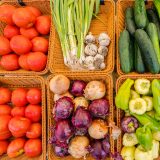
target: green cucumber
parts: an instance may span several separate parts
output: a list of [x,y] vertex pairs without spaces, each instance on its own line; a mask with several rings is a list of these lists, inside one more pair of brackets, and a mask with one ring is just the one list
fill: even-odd
[[130,58],[130,53],[131,45],[130,43],[131,41],[129,33],[127,30],[123,30],[125,31],[121,32],[119,40],[119,52],[120,60],[121,68],[124,73],[128,73],[132,71],[133,66],[132,62]]
[[146,10],[145,4],[144,0],[135,0],[134,11],[135,22],[138,28],[142,29],[146,27],[148,22],[148,20]]
[[125,15],[126,27],[130,34],[133,35],[134,35],[134,34],[136,30],[136,26],[134,20],[134,11],[132,7],[128,7],[126,10]]
[[157,29],[155,24],[153,23],[149,23],[149,25],[147,27],[147,32],[152,42],[155,52],[156,53],[159,64],[160,64],[160,49],[158,35]]
[[135,68],[136,72],[140,73],[144,73],[145,71],[145,66],[143,61],[142,58],[141,52],[138,45],[137,44],[136,40],[135,43]]
[[153,9],[147,9],[147,13],[149,21],[155,24],[157,28],[159,41],[160,41],[160,23],[158,17],[156,13]]
[[134,38],[132,37],[130,37],[130,49],[129,47],[130,53],[129,52],[130,59],[131,71],[135,70],[134,69],[134,55],[135,51],[134,44]]
[[145,65],[148,69],[150,72],[155,74],[159,72],[160,68],[156,54],[154,50],[153,44],[152,43],[149,37],[145,31],[141,29],[137,29],[135,33],[135,38],[138,45],[141,51],[142,57],[144,60]]

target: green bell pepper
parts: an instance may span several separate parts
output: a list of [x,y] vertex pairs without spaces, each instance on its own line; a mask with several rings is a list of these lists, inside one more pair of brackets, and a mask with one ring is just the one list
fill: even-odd
[[148,151],[152,149],[153,142],[152,144],[153,137],[152,139],[152,133],[149,127],[147,126],[148,125],[144,126],[140,128],[139,127],[136,131],[136,135],[139,143],[146,151]]
[[116,107],[121,109],[123,110],[127,110],[129,106],[129,102],[130,96],[131,88],[134,83],[134,80],[128,79],[121,85],[121,87],[119,89],[117,94],[115,100]]

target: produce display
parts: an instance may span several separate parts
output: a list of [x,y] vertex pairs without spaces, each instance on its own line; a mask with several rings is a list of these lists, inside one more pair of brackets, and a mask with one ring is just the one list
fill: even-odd
[[23,154],[24,154],[29,158],[40,156],[42,152],[42,138],[41,140],[42,132],[42,126],[41,121],[42,117],[41,98],[41,90],[38,88],[17,88],[13,90],[9,88],[0,87],[0,156],[7,154],[8,158],[15,158]]
[[21,69],[28,71],[32,71],[39,72],[44,70],[46,66],[47,62],[47,54],[49,45],[48,36],[50,32],[51,20],[50,16],[48,15],[42,15],[41,11],[37,8],[30,6],[16,8],[15,6],[9,5],[1,5],[0,8],[0,21],[6,23],[3,33],[4,34],[0,36],[0,57],[1,55],[0,63],[0,67],[7,71],[13,71]]
[[160,83],[159,79],[148,80],[144,78],[134,80],[130,79],[125,80],[122,85],[121,85],[115,98],[116,107],[124,111],[125,115],[121,121],[121,127],[123,134],[122,142],[123,146],[121,152],[121,159],[128,160],[140,160],[144,159],[149,160],[153,160],[159,158],[160,154],[159,155],[160,131],[160,107],[159,109],[160,103],[159,99],[160,97]]
[[53,77],[50,81],[50,90],[54,95],[54,101],[53,108],[52,112],[54,120],[53,126],[49,126],[51,127],[52,136],[50,138],[50,143],[53,147],[53,151],[55,155],[62,158],[66,156],[70,155],[74,158],[84,158],[90,153],[94,159],[98,160],[105,159],[111,155],[110,146],[110,142],[108,125],[106,119],[109,113],[110,106],[109,101],[105,98],[106,92],[106,85],[101,81],[95,81],[97,80],[87,82],[82,80],[74,80],[72,81],[63,75],[60,74]]
[[[64,1],[58,0],[50,0],[50,4],[51,8],[52,16],[56,30],[58,34],[62,50],[62,52],[64,60],[64,64],[73,70],[102,70],[106,68],[105,59],[107,55],[108,49],[107,47],[109,46],[111,40],[107,33],[103,32],[95,36],[91,34],[93,33],[88,33],[89,31],[92,20],[92,18],[96,18],[100,21],[98,22],[105,25],[101,19],[98,16],[100,5],[100,0],[96,0],[88,1],[84,0],[72,1],[68,0]],[[61,10],[61,12],[58,11]],[[64,17],[65,14],[65,19]]]
[[149,72],[153,74],[156,74],[160,72],[160,44],[159,46],[160,38],[160,23],[158,14],[160,10],[160,3],[158,0],[154,0],[153,2],[155,6],[155,8],[146,8],[144,0],[135,0],[134,7],[130,7],[126,8],[125,13],[125,28],[120,34],[118,48],[119,48],[119,52],[120,64],[122,72],[125,73],[135,72],[142,73]]

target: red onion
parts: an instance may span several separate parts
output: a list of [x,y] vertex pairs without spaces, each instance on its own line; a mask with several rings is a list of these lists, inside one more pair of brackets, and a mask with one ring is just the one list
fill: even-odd
[[74,114],[72,118],[72,123],[73,125],[77,130],[76,134],[79,135],[83,135],[87,133],[88,128],[91,124],[92,120],[90,113],[82,107],[78,107]]
[[79,80],[75,80],[72,85],[71,87],[71,91],[70,92],[75,96],[82,96],[84,92],[85,86],[86,88],[86,83],[83,81]]
[[110,147],[109,138],[107,136],[102,142],[103,149],[107,155],[108,154],[110,153]]
[[67,97],[64,97],[60,98],[60,99],[56,101],[55,107],[53,112],[55,112],[52,114],[55,114],[55,118],[56,120],[59,119],[57,120],[62,119],[66,119],[70,117],[73,111],[74,107],[74,105],[71,98]]
[[60,157],[64,157],[68,155],[68,148],[56,146],[55,145],[54,150],[55,154]]
[[89,105],[89,109],[91,113],[94,117],[102,117],[106,116],[109,110],[109,101],[105,99],[100,99],[96,100],[92,101],[93,102]]

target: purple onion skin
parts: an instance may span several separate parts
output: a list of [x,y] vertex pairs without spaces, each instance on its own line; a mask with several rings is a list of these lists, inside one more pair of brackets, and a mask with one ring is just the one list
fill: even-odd
[[109,101],[105,99],[100,99],[92,101],[90,105],[89,106],[89,110],[94,117],[101,117],[99,118],[106,116],[108,114],[109,110]]
[[76,129],[76,135],[83,135],[87,133],[88,128],[91,124],[92,122],[92,118],[89,112],[89,111],[86,110],[82,107],[78,107],[75,112],[73,116],[72,117],[72,123],[73,125]]
[[70,91],[72,95],[77,96],[83,96],[84,90],[86,86],[86,83],[83,81],[79,80],[75,80],[74,82],[73,80],[73,83],[71,87],[71,90]]
[[131,116],[128,116],[123,118],[121,123],[121,127],[124,133],[125,132],[130,133],[134,133],[138,127],[139,126],[138,123],[137,119]]
[[110,151],[110,145],[109,140],[110,139],[106,138],[102,141],[103,151],[104,149],[105,153],[109,155]]
[[111,157],[115,160],[123,160],[122,155],[121,157],[120,153],[116,152],[113,154],[111,154]]
[[55,154],[60,157],[64,157],[68,155],[69,153],[68,152],[68,148],[56,146],[55,145],[54,150]]
[[56,101],[55,108],[55,120],[57,121],[62,119],[66,119],[70,117],[73,111],[74,107],[74,105],[71,98],[64,96],[66,97],[63,97]]

